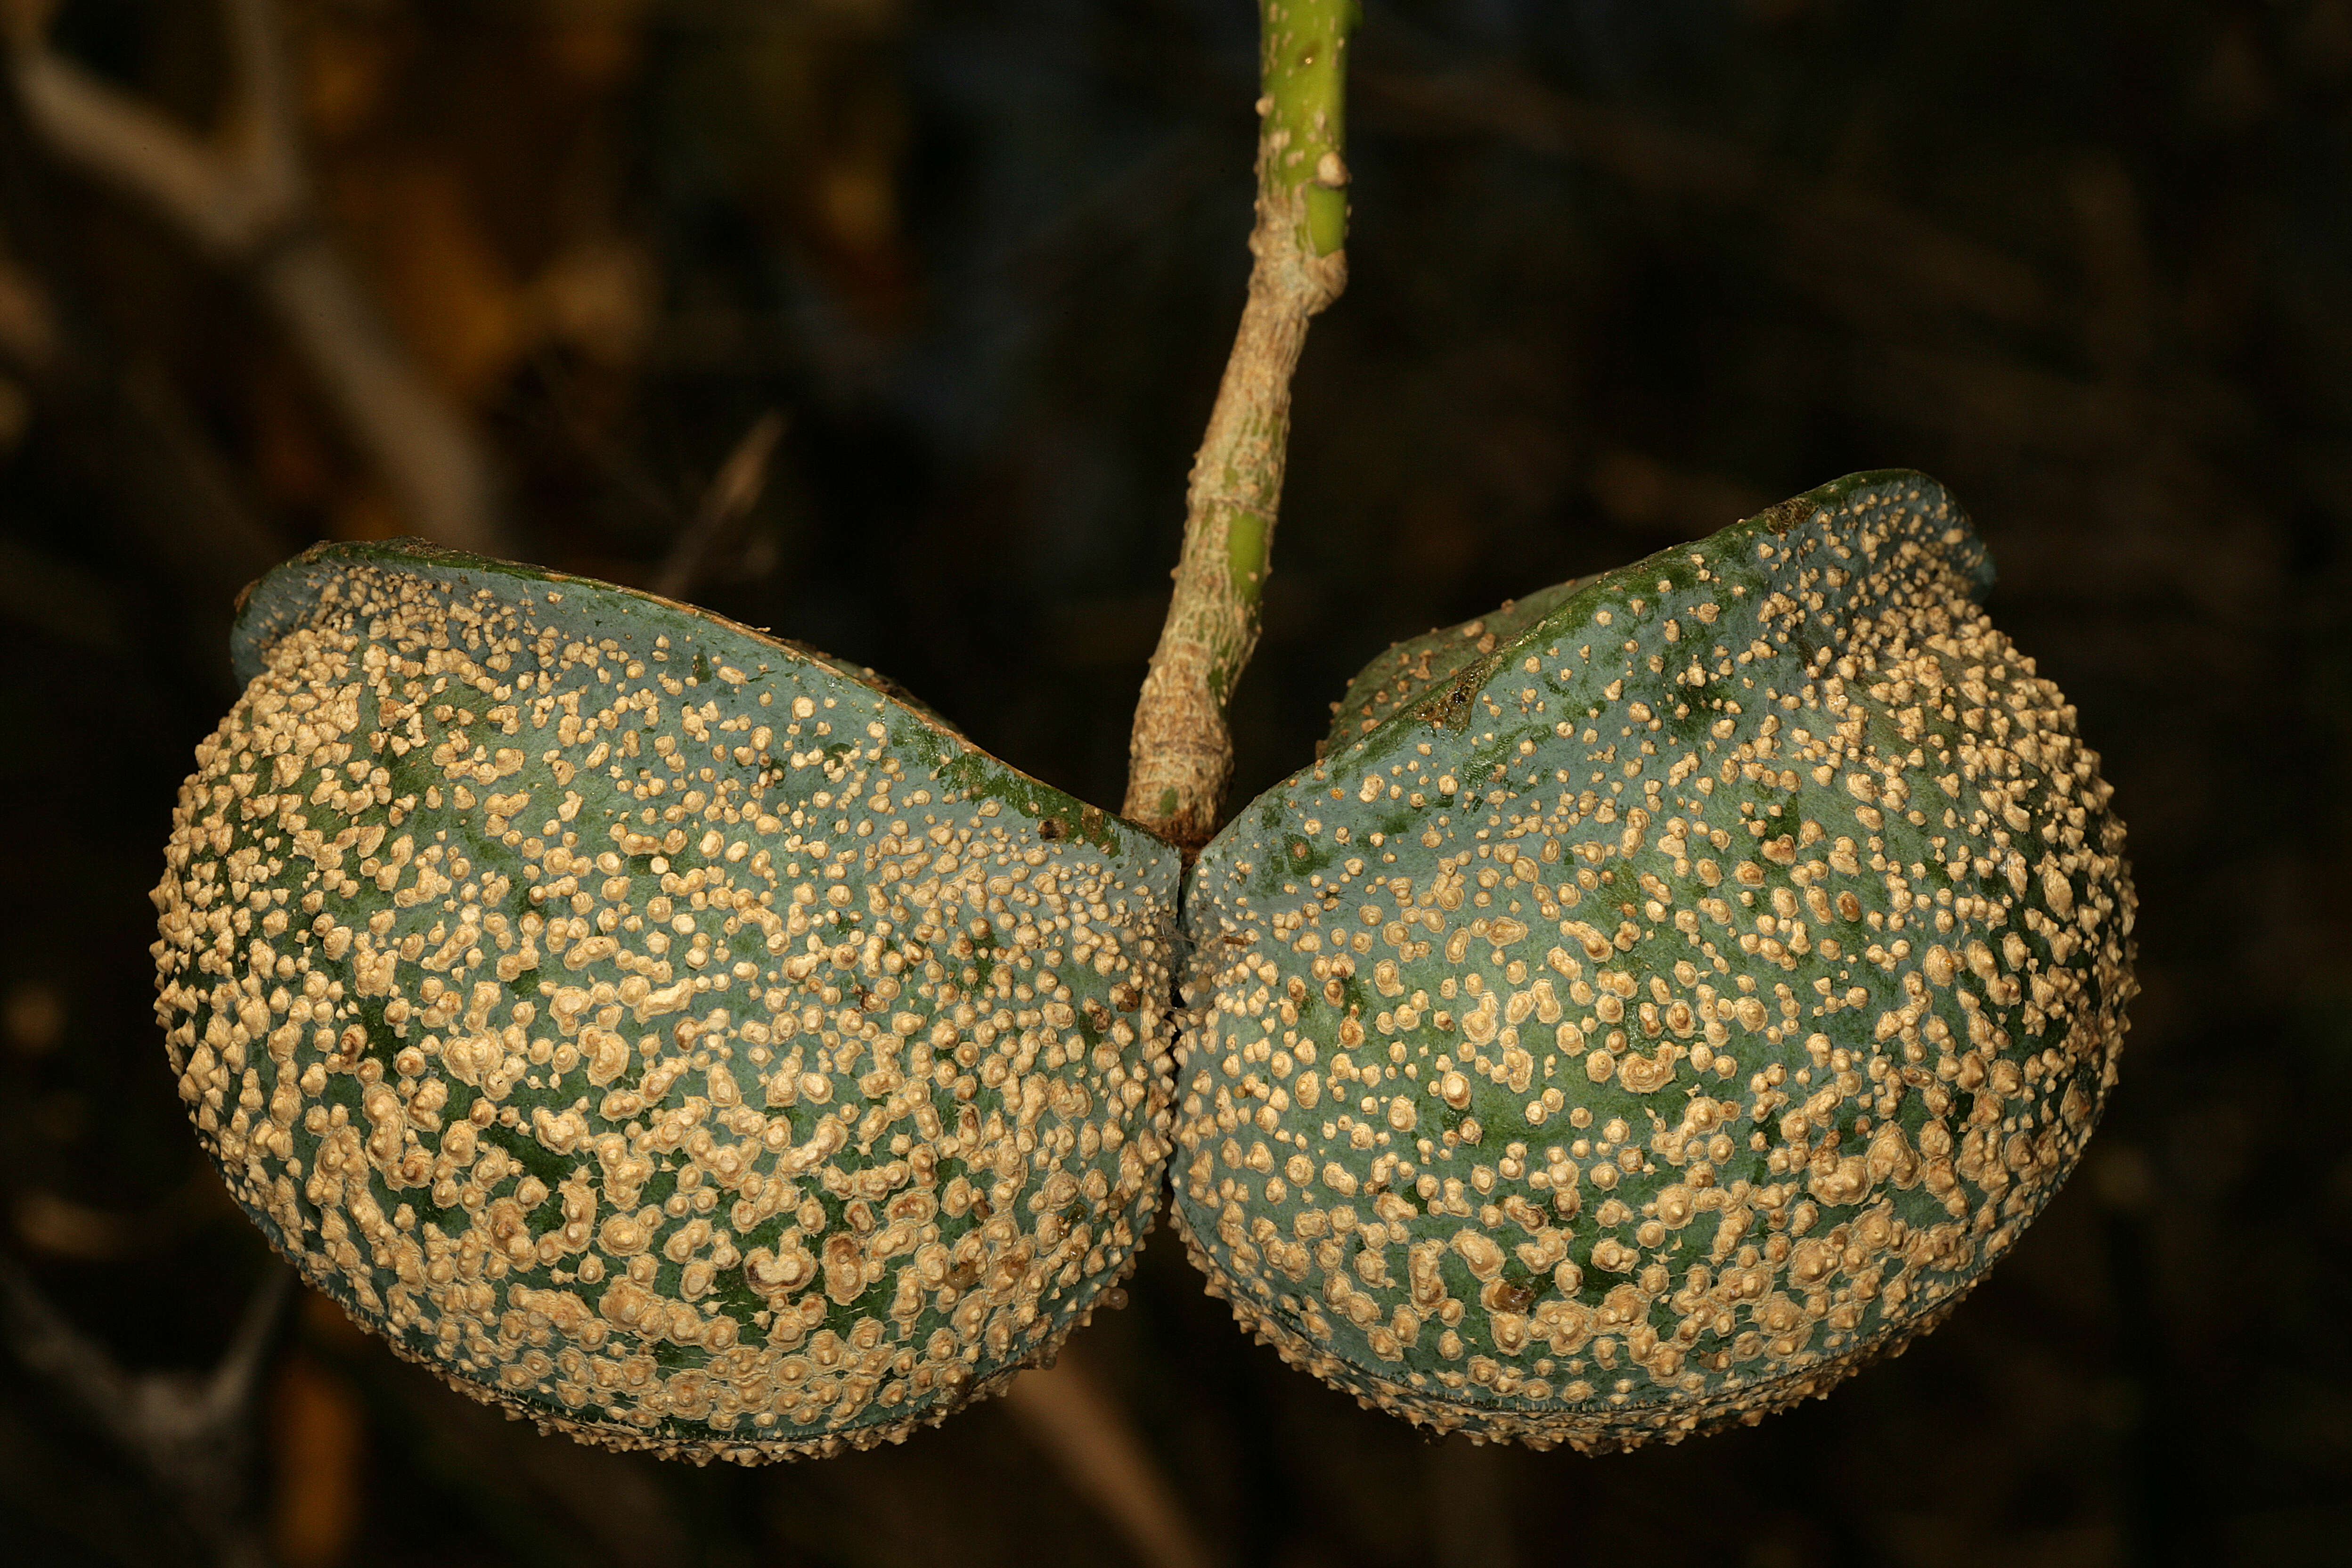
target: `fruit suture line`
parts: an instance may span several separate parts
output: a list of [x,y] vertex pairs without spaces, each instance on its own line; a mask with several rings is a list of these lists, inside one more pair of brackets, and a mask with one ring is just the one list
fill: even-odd
[[468,1393],[605,1444],[750,1461],[863,1446],[945,1414],[1057,1343],[1129,1267],[1159,1198],[1167,1115],[1162,1026],[1177,858],[1167,847],[1003,767],[854,676],[712,617],[628,592],[449,556],[320,551],[268,579],[244,612],[256,677],[184,786],[160,888],[159,1008],[184,1098],[237,1197],[310,1282]]
[[1375,1404],[1439,1429],[1604,1450],[1755,1417],[1814,1393],[1933,1323],[2011,1242],[2074,1163],[2113,1079],[2128,995],[2132,895],[2109,794],[2064,702],[1972,602],[1990,579],[1980,546],[1940,488],[1916,475],[1857,475],[1715,537],[1384,655],[1358,679],[1321,762],[1264,795],[1203,851],[1186,898],[1192,1005],[1180,1050],[1175,1216],[1213,1288],[1284,1356]]

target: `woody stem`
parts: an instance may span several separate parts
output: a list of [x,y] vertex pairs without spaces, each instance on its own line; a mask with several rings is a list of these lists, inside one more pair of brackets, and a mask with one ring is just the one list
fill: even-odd
[[1233,768],[1230,697],[1258,640],[1261,606],[1285,471],[1292,380],[1310,320],[1345,289],[1346,168],[1343,157],[1344,50],[1358,11],[1353,0],[1261,0],[1262,71],[1255,221],[1249,241],[1254,261],[1241,322],[1190,479],[1183,541],[1168,616],[1139,697],[1132,731],[1125,816],[1195,854],[1218,826]]

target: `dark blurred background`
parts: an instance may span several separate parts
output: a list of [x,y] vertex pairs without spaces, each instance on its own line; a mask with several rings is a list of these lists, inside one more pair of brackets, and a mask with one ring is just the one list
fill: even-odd
[[[886,670],[1023,769],[1115,805],[1131,704],[1163,605],[1187,468],[1242,301],[1256,22],[1242,0],[8,0],[10,81],[0,94],[0,1556],[16,1563],[332,1565],[1123,1563],[1316,1565],[2339,1563],[2352,1531],[2352,1161],[2336,1092],[2352,1074],[2347,790],[2352,658],[2352,3],[2302,0],[1370,0],[1354,61],[1352,284],[1308,343],[1264,644],[1238,697],[1241,797],[1305,763],[1348,673],[1391,641],[1688,538],[1853,468],[1922,467],[1971,506],[2000,566],[1995,616],[2075,701],[2132,830],[2143,990],[2109,1119],[2065,1194],[1948,1328],[1818,1404],[1739,1433],[1606,1460],[1432,1442],[1290,1372],[1233,1329],[1166,1233],[1070,1358],[1181,1517],[1139,1531],[1053,1420],[997,1402],[888,1450],[754,1472],[693,1471],[535,1437],[397,1363],[316,1299],[293,1301],[262,1340],[250,1410],[205,1416],[200,1394],[275,1264],[195,1150],[150,1017],[148,889],[190,750],[232,700],[223,635],[236,586],[308,542],[413,530],[413,492],[350,387],[453,435],[460,526],[551,566],[654,586]],[[175,153],[253,185],[237,148],[300,148],[306,167],[247,234],[205,238],[155,193]],[[230,22],[283,25],[284,113],[256,113]],[[163,117],[95,166],[66,123],[90,104]],[[279,270],[297,250],[341,278],[357,315],[290,304]]]

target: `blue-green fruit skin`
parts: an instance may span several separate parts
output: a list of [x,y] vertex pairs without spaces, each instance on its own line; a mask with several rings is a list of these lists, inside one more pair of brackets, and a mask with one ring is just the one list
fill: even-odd
[[2109,791],[2063,698],[1984,616],[1991,567],[1964,513],[1924,475],[1855,474],[1713,536],[1383,655],[1351,688],[1321,761],[1262,795],[1205,848],[1186,889],[1187,1012],[1179,1049],[1174,1213],[1196,1260],[1246,1327],[1339,1387],[1435,1429],[1604,1451],[1750,1419],[1813,1394],[1938,1321],[2014,1240],[2074,1164],[2113,1081],[2130,993],[2133,893]]
[[609,1446],[753,1463],[898,1438],[1047,1356],[1131,1264],[1162,1184],[1168,1110],[1164,1024],[1179,860],[1168,845],[1002,765],[869,676],[686,606],[584,580],[400,543],[316,549],[257,584],[241,607],[236,659],[247,687],[183,789],[159,888],[158,1010],[183,1097],[233,1194],[303,1275],[401,1352],[515,1415]]

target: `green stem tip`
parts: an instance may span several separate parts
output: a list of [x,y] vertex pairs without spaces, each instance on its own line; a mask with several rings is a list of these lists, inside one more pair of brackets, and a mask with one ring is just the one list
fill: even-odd
[[1340,249],[1345,243],[1348,173],[1344,158],[1345,54],[1349,35],[1361,14],[1355,0],[1261,0],[1264,96],[1260,105],[1268,121],[1264,132],[1267,155],[1260,172],[1265,189],[1286,195],[1304,190],[1306,243],[1313,255],[1328,256]]

